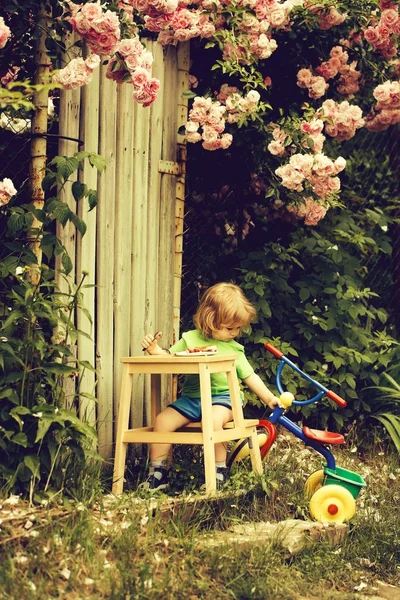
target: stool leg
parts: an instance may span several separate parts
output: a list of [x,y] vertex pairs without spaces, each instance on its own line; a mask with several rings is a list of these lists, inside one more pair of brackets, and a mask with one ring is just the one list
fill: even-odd
[[205,482],[206,486],[206,494],[210,494],[215,493],[216,489],[215,450],[211,395],[211,382],[209,369],[207,365],[201,364],[199,369],[202,418],[203,443],[204,453]]
[[132,387],[132,375],[130,372],[128,364],[124,364],[123,369],[121,383],[121,388],[118,419],[115,455],[113,481],[112,492],[116,495],[121,494],[123,490],[124,475],[126,458],[127,444],[122,441],[124,432],[128,429]]
[[226,372],[228,383],[232,409],[234,423],[235,427],[239,427],[244,426],[244,420],[242,404],[240,394],[239,382],[237,376],[235,363],[233,362],[230,370]]
[[253,470],[260,475],[263,473],[263,468],[258,438],[257,430],[254,426],[251,438],[249,438],[249,445],[251,462]]

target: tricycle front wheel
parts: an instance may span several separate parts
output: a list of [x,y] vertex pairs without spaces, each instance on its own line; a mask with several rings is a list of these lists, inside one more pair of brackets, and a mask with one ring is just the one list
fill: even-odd
[[317,490],[313,495],[310,501],[310,512],[313,519],[323,522],[338,523],[342,523],[351,519],[354,515],[356,511],[356,506],[354,498],[348,490],[340,485],[332,484],[328,484]]

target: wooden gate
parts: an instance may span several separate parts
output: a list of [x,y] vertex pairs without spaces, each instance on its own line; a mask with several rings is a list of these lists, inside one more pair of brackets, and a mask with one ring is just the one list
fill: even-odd
[[[121,369],[120,357],[141,354],[141,340],[145,333],[163,332],[163,344],[167,347],[175,341],[179,332],[186,145],[178,130],[187,120],[187,101],[181,94],[188,89],[189,43],[163,49],[157,42],[149,41],[145,44],[154,56],[153,75],[162,82],[158,99],[147,109],[132,101],[132,86],[120,85],[106,78],[104,65],[89,85],[79,90],[62,92],[60,111],[60,155],[72,156],[78,149],[76,140],[80,140],[79,149],[98,153],[106,159],[107,169],[100,175],[87,163],[79,178],[90,187],[98,190],[98,207],[91,212],[77,204],[67,189],[65,199],[87,224],[87,232],[82,239],[71,226],[58,232],[76,266],[73,276],[79,282],[83,271],[88,273],[85,282],[93,285],[83,289],[83,302],[93,320],[92,324],[81,311],[77,317],[79,329],[90,333],[90,338],[80,337],[77,346],[78,357],[96,366],[96,374],[86,369],[80,389],[82,393],[95,394],[96,401],[83,397],[80,406],[81,417],[98,427],[100,454],[107,459],[113,455],[114,426],[117,410]],[[133,426],[139,426],[146,422],[146,409],[149,405],[148,383],[144,375],[135,385],[133,396]],[[170,401],[173,387],[170,380],[165,388],[164,403]]]

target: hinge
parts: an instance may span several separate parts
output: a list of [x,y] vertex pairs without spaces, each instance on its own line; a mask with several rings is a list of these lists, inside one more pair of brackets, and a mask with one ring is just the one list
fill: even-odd
[[159,160],[158,170],[160,173],[164,173],[174,175],[180,175],[181,173],[181,166],[178,162],[163,160]]

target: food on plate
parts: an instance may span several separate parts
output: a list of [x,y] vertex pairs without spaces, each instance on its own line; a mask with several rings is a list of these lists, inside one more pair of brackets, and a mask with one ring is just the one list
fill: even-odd
[[205,352],[213,353],[217,352],[217,347],[214,345],[209,345],[205,346],[200,346],[202,347],[197,346],[193,348],[187,348],[186,352],[188,353],[192,353]]

